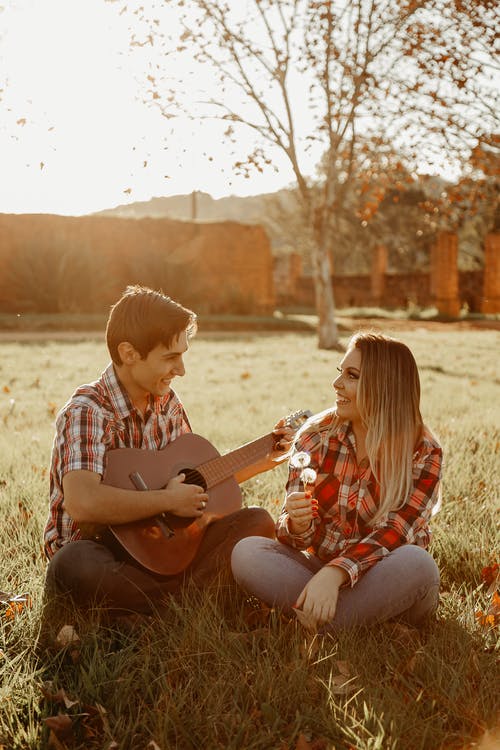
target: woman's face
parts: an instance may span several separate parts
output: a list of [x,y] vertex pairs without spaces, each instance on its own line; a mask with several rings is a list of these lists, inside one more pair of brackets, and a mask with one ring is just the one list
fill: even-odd
[[336,408],[338,416],[342,419],[354,423],[359,423],[361,420],[357,404],[357,392],[361,366],[361,351],[354,347],[347,351],[338,368],[339,374],[333,383],[336,396]]

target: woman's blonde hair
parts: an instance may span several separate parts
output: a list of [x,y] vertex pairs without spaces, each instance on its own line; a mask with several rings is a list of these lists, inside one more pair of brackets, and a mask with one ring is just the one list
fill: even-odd
[[366,440],[367,453],[373,473],[380,486],[380,505],[373,519],[375,523],[389,512],[404,504],[412,490],[412,460],[416,444],[423,431],[423,423],[420,411],[420,382],[417,366],[412,353],[406,345],[390,337],[375,333],[360,332],[351,337],[348,349],[357,348],[361,353],[361,366],[357,394],[357,403],[362,422],[367,431]]

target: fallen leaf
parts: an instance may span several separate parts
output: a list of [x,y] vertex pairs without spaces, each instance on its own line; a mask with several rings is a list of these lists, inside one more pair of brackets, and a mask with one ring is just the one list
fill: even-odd
[[351,674],[351,670],[350,663],[347,661],[338,660],[334,662],[334,664],[337,668],[340,674],[341,674],[349,678]]
[[51,729],[59,740],[73,740],[73,725],[71,717],[66,714],[59,713],[57,716],[53,716],[43,719],[44,723]]
[[78,643],[80,642],[80,638],[74,626],[70,625],[64,625],[59,631],[56,637],[56,644],[62,648],[72,644]]
[[500,727],[491,729],[491,731],[487,730],[486,731],[480,740],[477,750],[498,750],[500,743]]
[[485,613],[481,610],[476,611],[475,614],[476,619],[481,626],[487,628],[492,628],[500,623],[500,592],[495,590],[491,599],[491,601]]
[[303,733],[300,733],[297,739],[297,742],[295,746],[295,750],[312,750],[312,745]]
[[343,675],[331,675],[328,681],[328,687],[331,693],[338,695],[345,695],[358,689],[356,677],[348,679]]
[[261,638],[269,638],[269,628],[258,628],[252,630],[249,632],[241,632],[237,631],[228,633],[228,639],[231,641],[238,641],[242,642],[253,643],[256,639]]
[[80,702],[77,700],[71,700],[67,695],[64,689],[62,688],[53,693],[53,686],[51,681],[49,681],[44,683],[41,687],[41,689],[45,699],[51,702],[56,703],[63,704],[68,709],[78,704]]
[[53,750],[67,750],[67,745],[59,740],[53,730],[50,730],[49,734],[48,743],[48,747]]
[[481,572],[481,578],[488,587],[486,594],[489,596],[494,593],[497,589],[500,589],[500,569],[499,564],[495,562],[492,565],[484,567]]

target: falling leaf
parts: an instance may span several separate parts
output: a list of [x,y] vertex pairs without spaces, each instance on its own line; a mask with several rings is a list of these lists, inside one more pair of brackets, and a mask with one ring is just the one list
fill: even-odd
[[247,371],[245,371],[241,373],[240,378],[243,380],[248,379],[251,377],[251,373]]
[[41,161],[39,167],[40,165],[40,170],[44,170],[43,169],[45,165],[43,161]]
[[18,125],[23,126],[25,125],[27,121],[26,118],[21,118],[16,121],[17,126]]
[[131,187],[126,189],[125,189],[122,191],[126,194],[130,194],[132,191]]

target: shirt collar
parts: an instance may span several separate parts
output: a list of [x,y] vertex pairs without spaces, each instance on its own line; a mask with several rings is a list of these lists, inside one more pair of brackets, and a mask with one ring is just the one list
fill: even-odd
[[336,433],[336,437],[340,442],[347,443],[353,443],[354,437],[352,426],[350,421],[343,421],[338,427]]
[[126,391],[121,384],[116,374],[112,361],[104,372],[102,378],[110,399],[113,409],[118,416],[123,419],[129,416],[134,408],[130,399]]
[[[111,362],[103,373],[103,381],[109,396],[114,411],[120,419],[125,419],[134,411],[134,407],[127,392],[121,383],[117,376],[113,363]],[[148,408],[157,414],[161,413],[165,406],[173,395],[173,391],[171,389],[166,396],[155,397],[150,394],[149,399]]]

